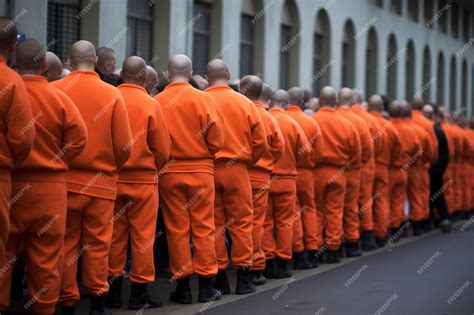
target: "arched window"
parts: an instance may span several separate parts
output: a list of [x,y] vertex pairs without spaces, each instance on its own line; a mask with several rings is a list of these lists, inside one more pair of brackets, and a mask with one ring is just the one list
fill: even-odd
[[391,0],[390,5],[390,11],[393,13],[400,15],[402,15],[402,1],[400,0]]
[[192,56],[194,73],[204,75],[206,66],[210,59],[211,38],[212,6],[213,6],[212,1],[198,0],[194,0],[193,15],[192,21],[195,22],[192,24],[193,28],[193,52]]
[[263,40],[263,23],[265,16],[260,12],[263,9],[261,0],[243,0],[242,3],[241,26],[240,55],[240,77],[251,74],[262,73]]
[[388,51],[386,63],[384,67],[387,71],[387,94],[389,98],[393,99],[397,97],[397,66],[398,62],[396,37],[392,34],[389,38],[388,45]]
[[366,94],[368,97],[378,92],[377,82],[378,66],[378,41],[377,34],[373,26],[368,33],[367,45],[366,54],[366,71],[365,75],[366,81],[366,88],[367,92]]
[[423,59],[423,90],[423,94],[422,96],[426,104],[427,103],[431,101],[431,95],[430,91],[431,89],[431,85],[435,82],[431,81],[434,79],[431,76],[431,57],[430,53],[429,48],[427,45],[424,50]]
[[153,19],[153,7],[149,5],[149,0],[128,0],[127,24],[129,29],[127,33],[127,56],[133,55],[137,55],[141,57],[146,61],[151,60],[152,50],[152,41]]
[[440,52],[438,56],[437,67],[437,95],[436,102],[440,105],[447,105],[443,103],[446,101],[445,100],[444,88],[445,82],[445,71],[444,56],[442,52]]
[[408,15],[409,19],[415,22],[418,22],[419,8],[419,4],[418,0],[411,0],[409,1],[408,2]]
[[456,108],[457,99],[456,95],[457,81],[457,70],[456,65],[457,67],[455,55],[454,57],[454,54],[451,59],[450,66],[450,102],[449,106],[450,110],[455,110]]
[[298,52],[300,43],[299,23],[297,9],[294,0],[286,0],[282,10],[281,34],[280,39],[280,88],[287,89],[292,85],[297,83],[298,79],[297,77],[298,71]]
[[406,100],[410,100],[414,97],[415,89],[414,91],[415,79],[415,71],[416,67],[415,62],[415,50],[414,46],[413,41],[409,40],[407,47],[406,60],[406,67],[405,88],[406,94],[405,96]]
[[330,80],[330,68],[332,64],[330,60],[330,26],[328,14],[323,8],[318,13],[316,18],[314,38],[313,57],[313,75],[312,79],[313,91],[314,95],[319,95],[321,88],[329,84]]
[[342,85],[349,87],[354,87],[355,65],[355,32],[353,22],[349,20],[345,24],[343,37],[342,50],[342,68],[341,66],[342,74]]
[[467,105],[468,95],[467,89],[468,79],[468,69],[467,62],[464,58],[462,65],[462,79],[461,85],[462,83],[461,94],[461,104],[462,108],[466,107],[467,109],[468,103]]

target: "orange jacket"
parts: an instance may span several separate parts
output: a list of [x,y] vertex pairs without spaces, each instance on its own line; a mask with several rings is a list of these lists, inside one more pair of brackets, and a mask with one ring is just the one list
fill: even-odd
[[[8,180],[9,174],[3,174],[6,170],[10,170],[24,161],[28,155],[33,145],[35,134],[34,122],[25,87],[21,77],[7,66],[5,60],[0,59],[0,150],[0,171],[2,171],[0,175],[0,180]],[[8,179],[3,177],[8,175]]]
[[355,128],[358,133],[361,145],[361,160],[359,165],[354,165],[354,167],[359,167],[368,162],[370,158],[374,156],[374,140],[370,132],[370,130],[366,122],[346,106],[342,106],[337,108],[337,113],[349,121]]
[[422,167],[429,169],[430,167],[430,163],[433,159],[433,151],[432,142],[430,137],[428,133],[425,129],[418,125],[411,119],[405,119],[406,122],[413,131],[417,136],[420,142],[421,147],[423,151],[421,155],[416,161],[416,165],[421,168]]
[[262,103],[255,101],[254,103],[259,113],[265,128],[267,143],[268,148],[260,159],[250,170],[250,171],[254,170],[258,171],[271,172],[273,171],[275,163],[280,159],[284,152],[285,146],[283,135],[277,122],[273,116],[269,113],[267,111]]
[[373,112],[372,115],[377,118],[381,126],[380,137],[384,137],[382,149],[382,153],[376,157],[376,163],[381,164],[387,166],[391,166],[393,161],[395,161],[400,155],[402,150],[400,137],[396,129],[390,121],[385,119],[379,112]]
[[400,155],[393,160],[391,166],[393,167],[402,168],[406,170],[423,154],[419,138],[410,126],[406,123],[405,119],[399,118],[391,118],[391,120],[400,137],[401,145],[401,150]]
[[428,133],[431,149],[432,154],[431,155],[431,160],[429,161],[430,165],[434,163],[438,160],[438,141],[434,131],[433,122],[428,119],[424,116],[420,110],[414,109],[412,111],[412,118],[414,123],[421,127]]
[[442,129],[444,132],[448,143],[449,159],[448,166],[451,167],[455,161],[456,152],[456,148],[453,131],[450,124],[443,122],[441,125]]
[[374,160],[380,153],[381,155],[383,144],[384,138],[379,136],[382,131],[382,128],[377,119],[376,119],[364,109],[361,105],[357,104],[352,104],[351,110],[360,117],[366,122],[372,135],[374,143]]
[[311,159],[309,164],[301,164],[297,165],[298,167],[309,168],[313,168],[319,161],[323,153],[323,140],[321,130],[317,122],[313,119],[304,113],[299,106],[290,105],[287,109],[288,115],[294,119],[299,125],[304,132],[307,137],[309,142],[308,145],[311,149]]
[[361,146],[358,134],[354,126],[349,121],[337,114],[336,110],[334,108],[322,107],[312,116],[320,126],[325,145],[325,150],[319,163],[332,165],[338,167],[354,167],[360,164],[361,156]]
[[302,163],[300,164],[310,163],[311,155],[311,150],[308,146],[308,140],[304,132],[295,120],[290,117],[285,110],[278,108],[273,108],[268,111],[276,120],[283,135],[285,146],[284,152],[280,159],[276,163],[273,170],[273,173],[279,176],[296,178],[297,172],[296,165]]
[[454,123],[449,125],[449,128],[453,130],[454,140],[454,144],[456,148],[455,151],[455,162],[461,164],[463,159],[464,153],[463,139],[462,130],[457,124]]
[[260,116],[253,102],[243,95],[235,91],[227,85],[216,85],[205,89],[213,98],[221,114],[224,121],[224,144],[222,148],[216,155],[216,163],[230,163],[241,162],[248,165],[249,167],[253,165],[261,158],[267,147],[265,128],[260,118]]
[[76,193],[114,200],[116,196],[117,171],[125,164],[131,153],[131,135],[130,126],[123,98],[116,88],[100,80],[99,75],[93,71],[86,71],[78,70],[73,72],[68,76],[60,80],[50,83],[67,94],[77,107],[85,122],[88,132],[88,141],[83,152],[71,163],[67,178],[69,191]]
[[146,90],[142,87],[134,84],[125,84],[118,85],[118,89],[122,95],[126,106],[133,138],[131,145],[133,144],[132,153],[129,159],[119,172],[119,182],[140,183],[157,183],[157,171],[161,169],[168,160],[170,151],[170,141],[167,129],[163,119],[163,114],[158,102],[147,94]]
[[172,145],[170,153],[170,161],[166,164],[161,171],[163,174],[167,173],[182,172],[186,173],[203,172],[213,174],[214,166],[213,160],[216,154],[222,147],[224,142],[223,125],[223,120],[212,97],[207,93],[194,88],[188,82],[173,82],[166,87],[163,92],[154,97],[160,103],[163,113],[164,120],[167,126]]
[[47,78],[40,76],[22,76],[28,95],[36,131],[36,135],[32,149],[30,153],[23,163],[16,169],[12,176],[15,180],[44,181],[66,182],[66,173],[68,166],[83,150],[87,142],[87,132],[85,124],[75,105],[66,94],[48,84]]

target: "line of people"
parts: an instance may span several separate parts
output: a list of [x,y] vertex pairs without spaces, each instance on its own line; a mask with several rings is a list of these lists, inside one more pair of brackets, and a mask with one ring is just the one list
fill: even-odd
[[[12,281],[12,269],[21,254],[26,257],[28,290],[31,298],[24,307],[36,314],[54,314],[57,305],[63,314],[74,314],[80,295],[77,277],[79,265],[82,286],[90,296],[90,314],[111,314],[106,308],[121,308],[124,271],[127,258],[127,245],[131,247],[130,292],[128,309],[159,308],[162,301],[148,293],[147,286],[155,281],[153,244],[163,231],[156,231],[157,209],[161,205],[169,251],[169,266],[176,289],[168,296],[172,302],[188,304],[193,302],[189,279],[195,273],[199,280],[198,302],[214,301],[232,292],[227,275],[231,264],[237,272],[236,294],[251,294],[268,279],[292,277],[292,269],[316,268],[321,263],[338,263],[342,257],[352,257],[396,241],[412,227],[414,235],[420,235],[435,222],[448,232],[454,212],[469,213],[474,207],[474,132],[461,114],[450,116],[447,109],[429,106],[416,97],[411,103],[387,100],[375,94],[366,104],[358,92],[344,87],[337,93],[331,86],[321,89],[318,110],[309,117],[302,88],[273,90],[257,76],[244,76],[234,90],[230,85],[231,74],[224,61],[215,58],[206,67],[205,91],[191,86],[192,62],[186,55],[175,55],[169,60],[167,72],[169,83],[154,98],[149,95],[157,83],[157,74],[141,57],[131,56],[125,59],[120,74],[120,85],[115,88],[109,78],[95,72],[99,55],[108,53],[81,39],[72,45],[68,61],[73,71],[60,80],[59,60],[38,41],[30,39],[17,43],[15,26],[7,18],[0,18],[0,95],[3,126],[0,131],[0,188],[2,201],[0,211],[0,312],[8,311]],[[14,51],[16,55],[17,74],[5,64]]]

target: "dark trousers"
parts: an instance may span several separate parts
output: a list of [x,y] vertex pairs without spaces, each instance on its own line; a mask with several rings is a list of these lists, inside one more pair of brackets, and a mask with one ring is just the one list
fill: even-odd
[[432,170],[430,172],[430,212],[433,216],[434,212],[434,208],[436,208],[441,220],[449,218],[448,210],[445,198],[444,193],[447,187],[443,187],[443,172]]

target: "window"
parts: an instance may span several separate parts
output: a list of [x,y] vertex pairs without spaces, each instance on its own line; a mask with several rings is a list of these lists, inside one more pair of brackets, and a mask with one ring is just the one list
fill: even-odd
[[68,57],[71,44],[72,44],[80,38],[80,21],[81,17],[79,13],[81,9],[79,0],[48,0],[47,37],[48,45],[52,51],[56,53],[61,60],[65,61]]
[[462,79],[461,100],[462,104],[460,105],[464,108],[465,106],[467,109],[467,103],[468,93],[467,89],[468,79],[468,71],[467,62],[468,61],[464,60],[462,66]]
[[431,101],[431,97],[430,92],[432,83],[434,83],[432,78],[431,77],[431,57],[430,52],[428,47],[425,47],[423,58],[423,87],[427,87],[425,91],[421,91],[423,92],[423,98],[426,103],[430,102]]
[[349,87],[354,87],[354,60],[355,58],[354,27],[351,21],[347,21],[344,30],[344,37],[342,47],[342,85]]
[[326,11],[322,9],[318,12],[315,27],[314,39],[313,56],[313,69],[312,86],[314,95],[318,96],[322,87],[329,85],[330,68],[333,63],[330,59],[330,28],[329,19]]
[[408,18],[415,22],[418,22],[418,16],[419,12],[418,8],[419,4],[418,0],[412,0],[408,1]]
[[447,0],[439,0],[438,4],[438,10],[437,15],[439,15],[439,19],[438,22],[440,31],[444,33],[447,33],[447,13],[449,13],[445,11],[449,10],[449,6],[447,2]]
[[405,84],[406,98],[407,100],[411,100],[414,96],[415,92],[414,90],[415,70],[415,55],[414,46],[412,41],[410,41],[407,47],[406,62],[406,73]]
[[397,44],[394,35],[391,35],[389,39],[388,48],[387,60],[386,61],[385,68],[387,71],[387,93],[389,98],[394,99],[397,97],[397,68],[398,64],[397,59]]
[[470,12],[466,9],[464,10],[463,11],[463,38],[465,42],[468,42],[470,39]]
[[280,48],[281,46],[280,53],[280,88],[284,89],[288,89],[290,84],[290,50],[287,48],[291,40],[292,29],[291,26],[285,25],[281,25],[281,39],[280,44],[281,42]]
[[400,0],[391,0],[390,7],[390,11],[393,13],[400,15],[402,15],[402,1]]
[[431,0],[424,0],[424,20],[425,24],[428,28],[432,28],[433,26],[433,21],[432,23],[433,15],[433,1]]
[[444,86],[445,88],[445,72],[444,57],[442,53],[439,53],[438,59],[437,72],[437,96],[436,100],[439,105],[444,105],[445,99]]
[[449,106],[450,110],[454,110],[456,109],[457,97],[456,93],[457,83],[457,67],[456,60],[455,56],[452,56],[450,66],[450,102]]
[[254,49],[255,43],[254,39],[255,29],[255,24],[252,22],[253,16],[243,14],[241,22],[241,47],[240,70],[240,77],[251,74],[254,74]]
[[459,6],[457,3],[453,3],[452,5],[451,12],[451,31],[454,38],[458,38],[459,36],[459,17],[460,13]]
[[377,93],[377,81],[378,67],[377,69],[378,63],[378,44],[377,37],[374,27],[369,30],[366,52],[366,70],[365,77],[367,93],[367,97]]
[[194,3],[193,17],[199,16],[199,18],[195,18],[195,22],[193,26],[193,62],[194,72],[197,74],[204,75],[205,73],[206,66],[209,61],[210,57],[210,35],[211,13],[212,5],[209,3],[197,0]]
[[130,29],[127,33],[127,55],[136,55],[142,57],[145,61],[149,61],[151,59],[152,51],[153,7],[149,5],[149,0],[128,0],[128,11],[127,24]]

